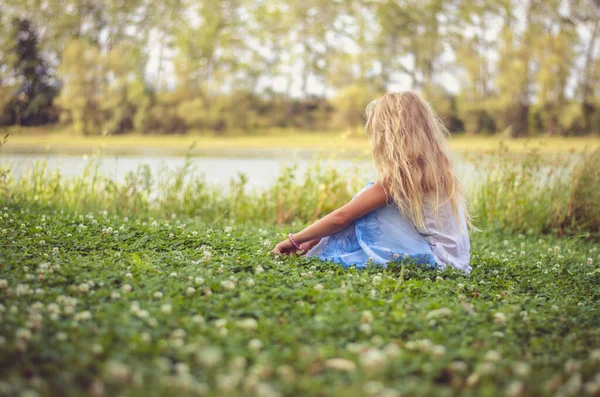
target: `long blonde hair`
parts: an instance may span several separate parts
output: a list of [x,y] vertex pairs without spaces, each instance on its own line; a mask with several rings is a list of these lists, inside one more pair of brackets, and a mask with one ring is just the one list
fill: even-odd
[[[454,174],[449,156],[445,137],[447,131],[443,124],[428,104],[418,94],[411,92],[387,93],[368,105],[366,111],[366,131],[371,140],[374,160],[379,180],[388,195],[400,209],[401,213],[411,221],[416,228],[422,230],[426,229],[424,213],[425,205],[433,210],[435,218],[438,219],[438,209],[449,201],[458,224],[458,212],[463,199],[463,190],[459,180]],[[465,208],[464,213],[468,220],[468,215]]]

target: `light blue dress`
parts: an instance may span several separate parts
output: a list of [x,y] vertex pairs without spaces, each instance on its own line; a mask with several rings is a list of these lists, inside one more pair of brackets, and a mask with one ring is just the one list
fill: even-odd
[[[436,269],[436,259],[429,244],[414,227],[400,212],[396,205],[385,205],[380,208],[358,219],[351,225],[334,235],[324,238],[308,252],[306,256],[313,256],[325,261],[338,263],[345,267],[366,268],[371,260],[373,264],[386,267],[389,261],[409,260],[414,263]],[[374,184],[370,183],[354,196],[355,198]]]

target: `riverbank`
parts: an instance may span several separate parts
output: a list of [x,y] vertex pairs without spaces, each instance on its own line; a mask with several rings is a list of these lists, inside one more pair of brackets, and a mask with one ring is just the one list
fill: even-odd
[[[101,148],[104,153],[119,155],[131,154],[148,155],[186,155],[193,145],[192,155],[229,156],[247,156],[266,157],[282,155],[282,151],[286,153],[293,153],[297,156],[312,156],[317,152],[334,153],[343,156],[354,156],[369,153],[369,144],[365,135],[352,135],[346,132],[333,132],[329,131],[305,132],[289,130],[267,130],[255,135],[234,134],[225,136],[191,134],[187,135],[145,135],[135,134],[119,136],[84,136],[70,135],[59,129],[11,129],[0,130],[0,135],[12,134],[2,151],[14,153],[43,153],[88,154]],[[533,148],[545,153],[576,151],[600,147],[600,137],[594,136],[570,138],[552,137],[539,137],[524,139],[508,139],[498,136],[489,137],[481,136],[455,135],[449,141],[451,149],[460,153],[473,153],[497,150],[500,145],[504,145],[513,152],[525,152]]]

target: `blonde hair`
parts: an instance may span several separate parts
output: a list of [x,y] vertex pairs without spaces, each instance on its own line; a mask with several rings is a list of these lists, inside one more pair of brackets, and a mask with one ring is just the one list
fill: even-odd
[[[414,92],[401,92],[387,94],[369,104],[366,109],[366,131],[371,140],[374,160],[379,180],[387,194],[399,208],[402,214],[413,223],[417,229],[425,230],[424,206],[430,206],[438,220],[438,209],[449,201],[458,224],[458,209],[463,199],[463,190],[459,180],[454,174],[449,156],[445,137],[447,130],[426,101]],[[465,208],[465,216],[469,219]]]

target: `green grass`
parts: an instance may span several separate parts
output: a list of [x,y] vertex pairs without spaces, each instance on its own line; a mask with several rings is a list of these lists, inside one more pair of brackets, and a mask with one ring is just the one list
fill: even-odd
[[93,157],[84,172],[73,179],[48,170],[43,162],[18,179],[6,165],[0,171],[0,395],[100,395],[317,396],[444,396],[597,395],[600,391],[600,251],[597,244],[600,233],[600,155],[596,152],[542,157],[537,150],[514,157],[504,149],[491,155],[472,158],[488,178],[469,188],[476,224],[484,231],[472,234],[472,273],[424,271],[408,263],[396,263],[387,269],[345,270],[336,265],[302,257],[273,257],[268,253],[287,232],[295,231],[345,202],[366,182],[315,162],[301,179],[293,166],[282,169],[278,180],[268,190],[248,190],[244,176],[232,181],[227,188],[208,185],[188,161],[182,168],[153,175],[146,166],[128,175],[122,183],[113,181],[97,172],[101,157]]
[[598,303],[600,299],[600,252],[596,246],[579,239],[561,240],[551,237],[481,233],[473,235],[473,272],[469,277],[455,271],[423,271],[410,264],[398,263],[388,269],[348,270],[312,259],[272,257],[268,252],[288,229],[256,224],[204,224],[187,219],[139,218],[104,212],[83,213],[26,205],[8,206],[0,214],[0,280],[0,366],[0,392],[9,396],[35,390],[40,395],[197,395],[318,396],[377,395],[381,396],[522,395],[579,395],[599,392],[600,322]]
[[[4,150],[16,152],[33,152],[88,153],[102,147],[105,152],[118,154],[127,153],[139,153],[151,151],[174,154],[186,154],[191,144],[196,142],[196,154],[217,154],[243,150],[277,153],[277,149],[302,150],[356,154],[369,153],[369,143],[363,134],[354,135],[344,131],[323,131],[309,132],[286,129],[282,130],[273,129],[258,131],[249,135],[241,131],[234,131],[225,136],[204,135],[192,132],[187,135],[147,135],[131,134],[119,136],[79,136],[70,134],[59,127],[50,128],[11,128],[0,131],[0,135],[8,133],[13,134]],[[457,152],[476,152],[495,151],[501,142],[508,146],[512,151],[525,152],[536,146],[540,151],[549,153],[588,149],[600,146],[600,137],[595,136],[568,138],[540,136],[528,139],[511,140],[498,136],[491,137],[479,136],[457,135],[450,140],[450,147]]]

